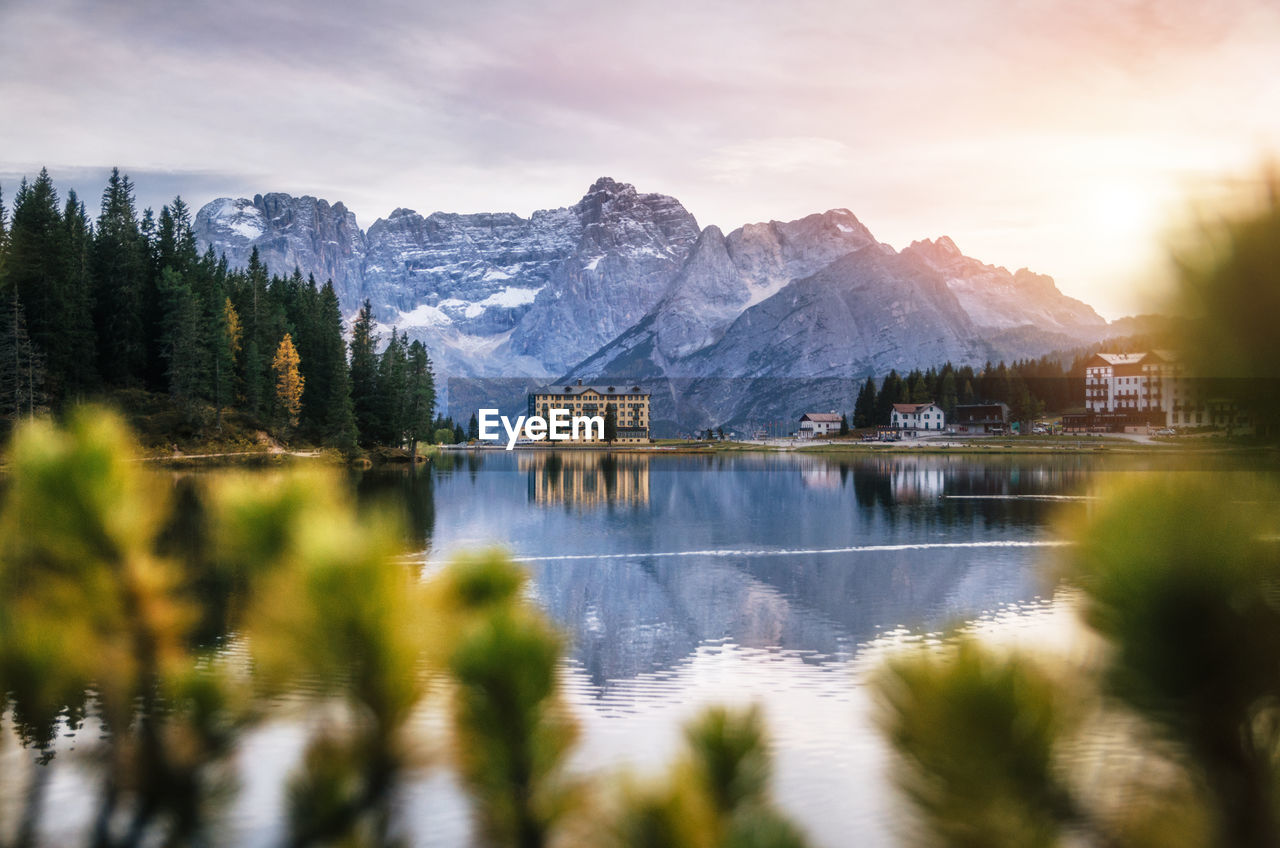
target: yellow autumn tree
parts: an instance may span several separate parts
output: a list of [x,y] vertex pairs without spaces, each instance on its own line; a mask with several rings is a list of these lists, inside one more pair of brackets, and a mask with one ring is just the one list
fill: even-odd
[[276,398],[278,406],[286,420],[289,428],[297,427],[305,381],[299,370],[299,357],[290,334],[286,333],[278,346],[272,365],[276,378]]
[[227,347],[233,359],[239,355],[241,349],[242,327],[238,314],[233,305],[231,299],[226,297],[223,309],[223,319],[227,340]]

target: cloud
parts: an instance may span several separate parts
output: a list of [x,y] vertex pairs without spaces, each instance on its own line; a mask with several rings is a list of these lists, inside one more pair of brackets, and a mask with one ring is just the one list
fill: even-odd
[[[683,0],[627,4],[580,0],[480,0],[458,4],[392,0],[223,0],[215,5],[148,0],[109,4],[80,0],[8,0],[0,6],[0,31],[6,34],[6,72],[0,79],[0,183],[8,174],[127,167],[150,203],[178,189],[195,205],[216,196],[281,190],[345,201],[365,225],[394,208],[529,211],[573,202],[602,173],[677,196],[704,222],[725,227],[845,205],[891,243],[947,231],[988,262],[1028,265],[1057,275],[1064,288],[1111,311],[1127,310],[1121,283],[1153,250],[1126,250],[1078,212],[1103,182],[1175,198],[1185,183],[1248,168],[1280,143],[1280,12],[1270,0],[1229,0],[1209,6],[1190,0],[957,0],[893,4],[863,0]],[[82,190],[92,207],[101,185]]]
[[849,149],[844,143],[831,139],[807,137],[779,137],[754,139],[721,147],[702,161],[702,166],[712,179],[728,182],[740,183],[752,180],[762,173],[772,172],[791,175],[804,171],[830,173],[849,164]]

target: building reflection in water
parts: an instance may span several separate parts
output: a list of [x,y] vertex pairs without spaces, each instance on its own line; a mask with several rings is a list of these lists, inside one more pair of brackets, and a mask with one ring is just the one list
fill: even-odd
[[649,457],[644,455],[590,451],[548,452],[522,454],[518,460],[520,470],[528,474],[528,500],[535,504],[573,506],[590,509],[610,504],[648,505],[650,497]]

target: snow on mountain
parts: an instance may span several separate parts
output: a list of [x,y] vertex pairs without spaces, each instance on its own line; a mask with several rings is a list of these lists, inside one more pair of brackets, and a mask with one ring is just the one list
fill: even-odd
[[384,334],[394,329],[427,344],[440,375],[471,405],[500,390],[502,405],[514,406],[529,383],[567,376],[675,381],[656,391],[654,414],[681,428],[769,416],[811,400],[815,408],[845,408],[846,382],[869,373],[1032,353],[1098,337],[1107,324],[1087,305],[1061,294],[1050,278],[1022,269],[1015,273],[965,257],[948,237],[915,242],[900,253],[879,241],[848,209],[834,209],[793,221],[750,224],[726,234],[714,226],[702,229],[677,200],[602,177],[572,206],[534,212],[528,219],[512,213],[420,213],[400,207],[362,232],[344,204],[279,194],[213,201],[200,210],[194,223],[198,240],[242,267],[255,247],[272,273],[287,274],[295,267],[333,281],[345,314],[353,316],[367,298]]

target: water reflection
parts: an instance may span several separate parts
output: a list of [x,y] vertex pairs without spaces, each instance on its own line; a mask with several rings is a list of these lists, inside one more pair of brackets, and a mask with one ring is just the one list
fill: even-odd
[[528,496],[531,503],[592,508],[614,503],[633,504],[648,504],[650,496],[649,456],[635,454],[584,452],[549,452],[520,455],[517,466],[528,474]]
[[[423,469],[352,472],[349,490],[363,505],[392,504],[405,518],[406,541],[429,562],[444,561],[455,551],[498,542],[526,562],[536,598],[572,640],[564,672],[568,700],[584,725],[579,771],[607,773],[623,764],[654,767],[670,758],[679,741],[679,725],[705,703],[760,701],[768,716],[777,752],[779,800],[811,830],[818,845],[892,845],[893,812],[860,675],[880,649],[960,621],[994,622],[1011,638],[1027,640],[1064,616],[1041,565],[1055,511],[1087,509],[1092,481],[1111,471],[1181,470],[1177,460],[1054,457],[874,456],[839,459],[798,455],[642,455],[538,452],[443,453]],[[305,727],[286,717],[250,734],[240,762],[245,787],[227,824],[227,844],[278,844],[284,776],[300,759]],[[201,643],[227,645],[238,589],[212,566],[194,474],[171,475],[180,511],[162,544],[197,565],[188,591],[202,602]],[[466,803],[438,769],[406,789],[410,820],[406,835],[413,844],[452,845],[469,843]],[[49,838],[83,830],[89,814],[82,785],[67,770],[49,792],[61,815]],[[21,774],[17,745],[0,751],[0,773]],[[427,731],[441,737],[438,716],[423,720]],[[83,743],[102,729],[94,726],[79,735]],[[76,738],[59,745],[73,754]],[[234,645],[220,651],[234,660]]]
[[[430,547],[436,519],[434,487],[436,475],[453,472],[460,463],[447,454],[447,469],[406,469],[395,471],[353,471],[351,479],[352,491],[363,507],[385,507],[399,513],[402,517],[406,535],[405,544],[414,547]],[[480,468],[478,461],[472,470]]]
[[484,455],[477,474],[436,473],[437,527],[421,534],[432,539],[428,559],[442,562],[453,551],[488,542],[505,545],[528,564],[539,601],[572,638],[574,657],[599,698],[625,680],[685,663],[707,644],[730,642],[743,647],[804,652],[812,664],[848,659],[858,644],[899,626],[933,629],[1013,603],[1032,601],[1047,589],[1033,562],[1039,549],[1002,546],[1036,544],[1046,539],[1050,513],[1060,505],[1037,497],[1082,492],[1092,469],[1073,458],[1036,463],[986,462],[947,456],[861,457],[843,461],[804,455],[656,455],[536,451]]

